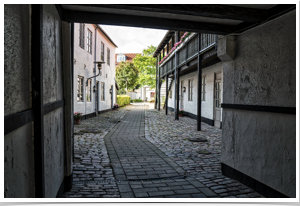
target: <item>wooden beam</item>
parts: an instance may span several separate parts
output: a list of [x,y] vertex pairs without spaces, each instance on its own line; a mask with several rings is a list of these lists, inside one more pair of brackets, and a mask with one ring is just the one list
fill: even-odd
[[[158,79],[158,70],[159,72],[158,67],[159,58],[157,55],[156,60],[156,80],[155,95],[155,109],[157,109],[158,94],[157,91],[158,93],[158,83],[157,85]],[[142,88],[141,89],[142,91]]]
[[165,107],[166,110],[165,113],[167,116],[168,112],[168,74],[166,77],[166,94],[165,105],[166,109]]
[[[123,5],[111,5],[107,4],[101,5],[102,4],[94,5],[84,4],[79,6],[92,7],[105,8],[109,13],[111,9],[112,10],[120,10],[120,12],[126,12],[131,13],[143,11],[148,15],[153,13],[153,15],[158,14],[163,14],[173,16],[175,13],[179,19],[181,15],[188,16],[201,17],[222,19],[226,19],[243,21],[248,22],[258,22],[266,19],[268,14],[267,10],[258,9],[233,6],[229,5],[195,4],[191,5],[187,4],[161,4],[163,5],[155,4]],[[75,5],[73,6],[77,6],[79,5]]]
[[[197,95],[197,131],[201,131],[201,119],[202,101],[201,96],[202,78],[202,55],[200,54],[198,55],[197,74],[198,78]],[[199,32],[198,37],[198,51],[201,51],[201,35]]]
[[[160,110],[161,105],[160,100],[160,90],[161,84],[160,83],[161,79],[160,75],[161,67],[158,66],[158,110],[159,112]],[[156,64],[158,65],[158,63]]]
[[31,21],[32,23],[31,30],[32,28],[31,41],[31,56],[35,58],[31,58],[32,72],[32,104],[34,119],[34,148],[35,182],[35,198],[41,198],[45,197],[45,192],[44,155],[44,116],[43,93],[43,5],[37,4],[31,5],[32,9]]
[[205,23],[190,21],[171,19],[153,17],[139,16],[134,15],[112,14],[106,13],[86,12],[70,10],[63,10],[63,20],[72,22],[97,24],[127,26],[149,28],[172,30],[186,31],[202,33],[208,33],[224,35],[236,31],[234,26],[225,25],[210,23]]
[[180,76],[180,68],[177,67],[175,70],[176,72],[176,76],[175,80],[176,84],[176,95],[175,93],[176,99],[175,97],[176,101],[176,110],[175,115],[176,115],[175,119],[178,120],[179,120],[179,92]]

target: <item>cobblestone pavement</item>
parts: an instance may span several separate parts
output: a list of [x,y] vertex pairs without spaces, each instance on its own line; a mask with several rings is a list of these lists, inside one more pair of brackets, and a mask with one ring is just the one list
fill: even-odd
[[[178,121],[174,121],[174,114],[165,115],[163,111],[159,112],[153,109],[146,109],[142,106],[128,106],[116,112],[108,112],[97,117],[82,121],[81,125],[75,127],[75,157],[73,177],[73,187],[71,191],[64,194],[63,197],[104,197],[141,198],[147,197],[158,198],[214,198],[227,197],[232,198],[241,197],[263,197],[251,189],[234,180],[221,175],[220,164],[221,130],[203,123],[201,132],[196,131],[196,121],[185,116]],[[205,137],[209,141],[202,143],[194,143],[187,140],[196,137]]]

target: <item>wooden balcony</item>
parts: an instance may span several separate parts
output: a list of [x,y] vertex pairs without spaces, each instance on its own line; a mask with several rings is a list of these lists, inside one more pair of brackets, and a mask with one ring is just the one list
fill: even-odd
[[212,48],[215,47],[216,43],[216,35],[212,34],[201,34],[201,49],[199,53],[198,50],[198,35],[194,32],[186,41],[180,46],[163,62],[159,65],[160,78],[161,77],[162,78],[168,74],[172,73],[175,69],[175,53],[176,51],[178,56],[177,61],[177,66],[179,67],[183,67],[181,66],[186,65],[194,59],[197,58],[198,54],[199,54],[203,53]]

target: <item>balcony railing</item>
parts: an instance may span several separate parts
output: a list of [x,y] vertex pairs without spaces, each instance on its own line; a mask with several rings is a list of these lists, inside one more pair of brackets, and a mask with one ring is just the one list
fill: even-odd
[[[183,46],[177,51],[178,56],[178,60],[177,65],[180,66],[186,62],[191,60],[195,58],[197,56],[198,52],[198,35],[195,35],[185,43],[187,47]],[[168,58],[159,66],[160,70],[160,76],[162,77],[171,72],[175,69],[175,55],[172,55]],[[216,39],[216,35],[212,34],[201,34],[201,49],[200,53],[210,48],[214,45],[215,45]]]

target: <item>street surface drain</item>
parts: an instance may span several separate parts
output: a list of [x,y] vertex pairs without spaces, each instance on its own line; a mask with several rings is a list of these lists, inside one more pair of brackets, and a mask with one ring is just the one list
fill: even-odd
[[207,139],[205,138],[191,138],[187,140],[190,140],[188,141],[197,142],[207,142]]

